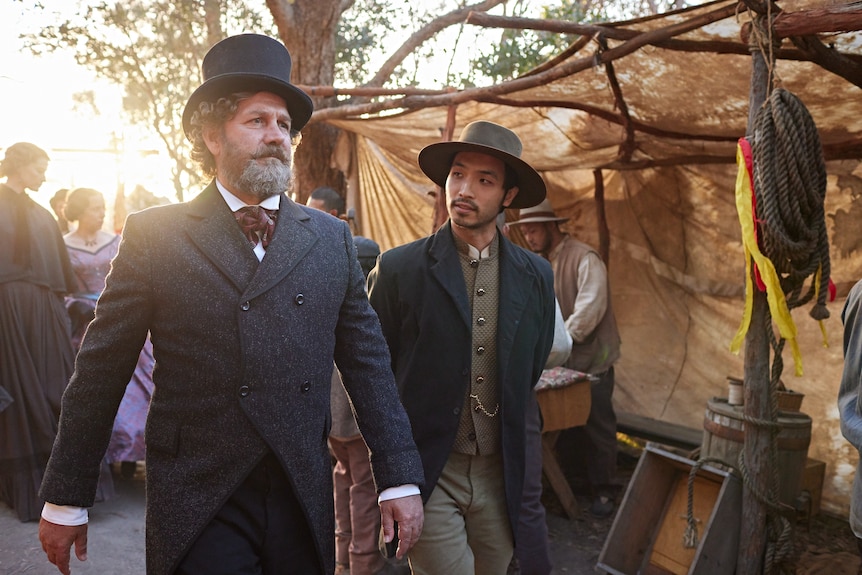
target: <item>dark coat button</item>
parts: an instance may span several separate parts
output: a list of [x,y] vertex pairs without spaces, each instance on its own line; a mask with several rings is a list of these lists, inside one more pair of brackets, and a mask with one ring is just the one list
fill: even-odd
[[477,436],[475,432],[472,432],[468,434],[468,439],[471,441],[475,441]]
[[301,386],[301,392],[305,393],[309,391],[311,387],[311,385],[309,381],[304,381]]
[[303,305],[304,301],[304,294],[300,293],[295,296],[295,304],[298,305]]
[[480,355],[484,353],[485,351],[485,347],[483,346],[479,346],[476,351],[477,354]]
[[249,386],[245,385],[244,385],[239,388],[239,393],[241,397],[246,397],[250,394],[250,390]]
[[478,296],[482,296],[485,295],[486,291],[484,288],[479,288],[475,291]]
[[453,409],[453,414],[457,416],[458,415],[460,414],[461,410],[461,408],[459,407],[457,407]]
[[250,308],[250,302],[246,301],[241,304],[241,309],[244,311],[248,311]]
[[477,324],[480,326],[481,326],[485,325],[486,321],[487,320],[483,317],[479,317],[477,320]]

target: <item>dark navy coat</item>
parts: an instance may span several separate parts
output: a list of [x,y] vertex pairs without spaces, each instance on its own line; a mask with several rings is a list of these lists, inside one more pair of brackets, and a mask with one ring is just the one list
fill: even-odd
[[[369,277],[369,299],[379,316],[392,358],[392,364],[403,403],[409,417],[425,470],[424,501],[430,496],[453,447],[471,375],[471,312],[461,266],[449,222],[434,235],[384,252]],[[525,413],[528,397],[538,380],[550,351],[553,339],[555,312],[552,269],[546,260],[515,245],[501,235],[499,249],[499,302],[497,348],[502,451],[507,504],[511,527],[514,535],[522,495],[525,467]]]

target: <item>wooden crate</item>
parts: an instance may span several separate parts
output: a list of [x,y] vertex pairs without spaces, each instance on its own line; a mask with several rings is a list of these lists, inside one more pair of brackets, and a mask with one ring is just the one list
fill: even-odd
[[808,457],[803,474],[802,489],[808,492],[810,497],[810,510],[807,515],[811,517],[819,515],[825,471],[825,462]]
[[698,545],[692,549],[684,548],[683,537],[686,525],[687,484],[693,461],[666,451],[649,444],[642,454],[599,557],[597,568],[614,575],[659,574],[668,575],[732,575],[736,569],[742,490],[741,481],[729,473],[707,465],[699,469],[695,477],[693,496],[693,509],[698,528]]
[[543,418],[543,432],[555,431],[584,425],[589,415],[591,406],[591,381],[580,381],[563,387],[545,389],[535,392]]

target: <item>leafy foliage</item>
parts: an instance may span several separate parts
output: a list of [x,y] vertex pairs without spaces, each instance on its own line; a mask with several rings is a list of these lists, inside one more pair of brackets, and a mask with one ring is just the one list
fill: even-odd
[[[549,58],[563,51],[577,36],[532,30],[503,29],[498,42],[482,52],[474,61],[474,66],[461,81],[470,86],[480,80],[498,82],[514,78],[544,62]],[[651,15],[683,7],[687,4],[680,0],[560,0],[554,4],[542,6],[540,18],[585,23],[613,21]],[[512,16],[524,17],[527,8],[525,1],[520,0],[514,3]]]
[[[42,1],[21,2],[22,9],[45,14],[43,21],[53,22],[35,33],[22,35],[26,48],[37,54],[61,50],[72,52],[78,64],[124,89],[123,109],[129,121],[147,128],[161,139],[173,163],[172,176],[177,198],[182,201],[184,190],[201,183],[199,173],[189,160],[189,146],[181,127],[180,115],[187,99],[199,83],[199,64],[209,46],[227,35],[253,29],[276,36],[272,14],[260,0],[260,11],[244,0],[77,0],[78,10],[58,20],[50,14]],[[385,85],[420,85],[420,80],[450,86],[468,86],[486,84],[518,76],[565,48],[574,38],[540,31],[486,30],[477,33],[473,27],[462,24],[422,44],[400,63]],[[342,6],[349,6],[341,16],[335,38],[319,38],[319,42],[335,41],[335,83],[350,86],[362,85],[374,76],[376,61],[410,35],[456,7],[464,8],[472,0],[342,0]],[[683,0],[547,0],[540,17],[585,22],[644,15],[682,6]],[[538,0],[511,0],[502,6],[516,16],[535,16]],[[94,93],[79,93],[76,106],[97,111],[99,106]],[[303,11],[293,10],[294,0],[284,0],[282,13],[300,17]],[[313,39],[315,30],[306,29]],[[318,2],[334,2],[339,0],[314,0]]]
[[[189,95],[200,83],[199,64],[212,41],[229,33],[250,29],[260,29],[264,24],[263,16],[247,7],[243,0],[131,0],[114,3],[105,1],[84,5],[75,15],[43,28],[37,33],[23,36],[27,48],[37,55],[58,50],[67,50],[73,54],[78,64],[124,88],[123,109],[132,123],[148,126],[161,139],[174,163],[173,180],[178,199],[182,199],[184,188],[201,181],[197,169],[189,160],[189,145],[182,131],[180,114]],[[95,108],[95,102],[88,102]]]
[[336,83],[352,86],[363,84],[369,80],[375,71],[373,57],[378,54],[388,35],[402,32],[406,26],[401,15],[402,10],[406,8],[409,18],[413,9],[408,2],[395,3],[385,0],[356,0],[352,7],[342,15],[336,39],[336,68],[335,73]]

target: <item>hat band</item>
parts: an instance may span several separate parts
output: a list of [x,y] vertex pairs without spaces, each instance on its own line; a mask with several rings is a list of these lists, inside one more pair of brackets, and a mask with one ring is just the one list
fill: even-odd
[[533,212],[527,214],[521,213],[521,219],[527,219],[540,217],[545,218],[555,218],[557,217],[555,213],[551,211],[539,211]]

